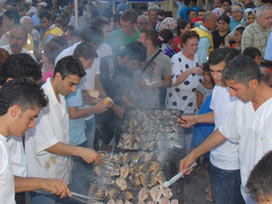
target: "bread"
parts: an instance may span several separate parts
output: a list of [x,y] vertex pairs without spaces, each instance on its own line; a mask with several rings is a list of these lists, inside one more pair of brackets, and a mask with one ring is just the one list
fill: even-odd
[[103,99],[103,104],[108,104],[113,103],[113,100],[109,97],[107,97]]
[[100,94],[98,90],[96,90],[90,89],[92,90],[88,90],[88,93],[91,97],[98,98]]

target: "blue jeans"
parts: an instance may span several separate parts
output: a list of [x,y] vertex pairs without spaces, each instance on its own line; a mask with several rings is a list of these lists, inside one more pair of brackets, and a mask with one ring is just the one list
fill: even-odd
[[68,203],[66,202],[70,199],[67,197],[66,197],[62,199],[60,199],[60,197],[56,195],[52,194],[44,194],[33,192],[32,197],[32,204],[63,204]]
[[92,149],[94,148],[94,144],[95,130],[95,118],[91,118],[93,119],[85,120],[86,127],[85,132],[87,140],[87,148],[91,148]]
[[218,168],[214,166],[209,162],[209,173],[211,182],[213,201],[214,204],[245,204],[240,191],[241,180],[240,177],[240,170],[225,170]]

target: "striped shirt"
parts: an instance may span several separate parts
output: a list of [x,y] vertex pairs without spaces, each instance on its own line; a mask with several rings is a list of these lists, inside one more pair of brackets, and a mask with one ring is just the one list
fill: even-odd
[[246,47],[254,47],[258,48],[261,52],[262,56],[264,56],[266,46],[268,38],[272,30],[272,27],[265,30],[255,21],[255,22],[247,26],[243,33],[242,38],[241,45],[242,53]]

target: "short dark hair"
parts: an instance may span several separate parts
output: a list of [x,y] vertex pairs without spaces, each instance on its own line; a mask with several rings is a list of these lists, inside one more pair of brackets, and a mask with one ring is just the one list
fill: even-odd
[[89,42],[98,46],[104,42],[104,35],[102,30],[97,28],[87,28],[83,30],[81,34],[81,39],[88,43]]
[[47,18],[45,19],[50,20],[52,19],[52,18],[51,14],[46,10],[42,11],[39,15],[39,19]]
[[185,20],[178,20],[177,23],[177,34],[179,37],[182,33],[181,34],[180,29],[184,29],[189,23],[190,25],[190,22]]
[[137,22],[137,14],[135,10],[133,9],[127,9],[121,16],[121,20],[127,22],[131,22],[133,24]]
[[188,6],[190,4],[191,0],[184,0],[184,4]]
[[104,17],[100,16],[92,20],[91,24],[91,28],[97,29],[97,28],[101,30],[102,30],[105,25],[109,25],[110,23],[108,19]]
[[63,50],[64,49],[68,47],[68,40],[67,40],[65,35],[60,35],[62,36],[56,36],[52,38],[49,42],[53,42],[61,46]]
[[33,81],[29,79],[23,78],[19,79],[17,79],[11,80],[3,85],[3,86],[0,90],[0,115],[2,115],[6,114],[9,108],[13,105],[17,104],[21,107],[22,111],[23,112],[28,109],[32,109],[36,107],[45,107],[48,103],[48,99],[39,85]]
[[147,40],[151,40],[152,44],[156,47],[161,44],[158,38],[158,33],[155,29],[149,28],[145,29],[141,32],[145,34],[145,39]]
[[231,0],[221,0],[221,4],[224,4],[222,3],[227,2],[231,5],[232,5],[232,4]]
[[3,17],[4,16],[10,19],[10,20],[13,19],[14,19],[14,24],[19,24],[19,20],[20,18],[19,14],[15,8],[11,8],[7,10],[3,13]]
[[250,195],[255,202],[267,201],[271,201],[272,199],[272,170],[271,172],[272,166],[272,151],[270,151],[263,156],[262,159],[260,159],[251,172],[247,181],[247,182],[246,186]]
[[63,79],[69,76],[70,75],[76,75],[81,78],[86,75],[86,72],[84,70],[82,66],[82,63],[76,58],[72,56],[66,56],[68,57],[64,57],[57,62],[54,72],[54,78],[56,74],[56,73],[60,73]]
[[46,43],[43,49],[43,53],[46,57],[49,62],[54,65],[55,64],[55,60],[59,53],[63,50],[61,46],[53,41],[48,41],[50,42]]
[[245,55],[251,57],[253,59],[254,59],[258,56],[261,56],[261,53],[259,49],[255,47],[249,47],[245,48],[245,50],[243,51],[243,55]]
[[226,15],[222,15],[218,17],[217,21],[219,22],[221,20],[227,23],[228,24],[230,24],[230,20],[229,16]]
[[0,68],[0,85],[1,85],[5,84],[7,79],[10,78],[14,79],[19,78],[31,78],[35,80],[36,81],[40,80],[42,76],[41,69],[40,65],[29,55],[24,53],[20,53],[22,54],[13,54],[9,56],[8,57],[2,64]]
[[189,9],[186,14],[187,18],[191,12],[195,12],[197,15],[197,12],[195,10],[191,9]]
[[162,43],[168,43],[169,41],[170,40],[174,38],[174,35],[171,29],[167,29],[166,28],[162,29],[159,33],[159,39],[161,42]]
[[239,55],[239,51],[233,48],[219,48],[215,49],[210,53],[208,62],[210,66],[211,65],[216,65],[223,61],[225,61],[226,64],[236,56]]
[[261,79],[261,73],[259,67],[255,61],[251,58],[247,56],[242,55],[238,55],[229,62],[225,68],[222,74],[223,83],[227,80],[234,80],[237,82],[247,85],[249,81],[254,79],[258,80],[259,83]]
[[85,59],[85,60],[89,59],[93,59],[97,57],[98,57],[96,50],[94,47],[88,44],[83,42],[78,45],[77,46],[74,51],[73,56],[79,59],[81,57]]
[[120,55],[121,57],[128,56],[130,60],[134,60],[134,59],[139,61],[142,62],[146,59],[146,53],[147,51],[145,46],[141,43],[137,41],[133,41],[135,42],[128,43],[124,49],[122,50]]
[[189,39],[196,38],[199,40],[199,35],[194,31],[188,31],[186,32],[181,35],[181,44],[186,43]]

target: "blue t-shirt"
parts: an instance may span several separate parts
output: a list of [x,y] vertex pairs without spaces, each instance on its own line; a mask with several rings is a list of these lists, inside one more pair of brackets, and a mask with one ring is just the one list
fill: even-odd
[[230,31],[232,31],[236,26],[240,24],[240,21],[235,21],[231,15],[230,20]]
[[[69,118],[69,127],[70,141],[70,145],[79,145],[86,141],[87,139],[85,134],[85,130],[86,126],[85,125],[85,120],[83,116],[82,118],[72,119]],[[82,87],[81,82],[77,87],[76,93],[75,91],[67,96],[66,95],[66,100],[67,110],[69,111],[68,107],[77,107],[82,110],[83,106]]]
[[190,10],[194,10],[192,8],[188,6],[184,6],[183,8],[179,10],[179,18],[181,15],[182,19],[183,20],[187,20],[188,21],[189,20],[187,16],[187,12]]

